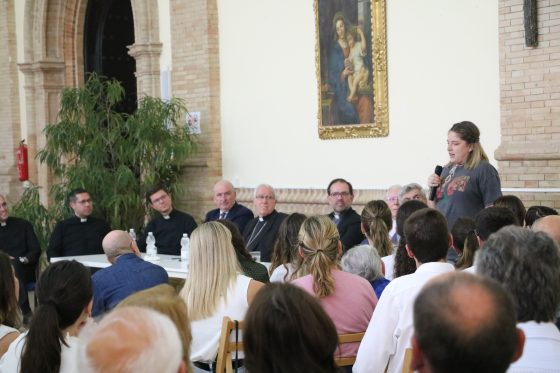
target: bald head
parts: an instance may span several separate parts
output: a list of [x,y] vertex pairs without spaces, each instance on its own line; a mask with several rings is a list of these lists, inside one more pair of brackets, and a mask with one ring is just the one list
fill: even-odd
[[531,228],[534,232],[543,232],[553,239],[556,243],[560,244],[560,216],[556,215],[549,215],[536,220],[533,224]]
[[122,254],[135,252],[138,250],[134,242],[128,232],[120,230],[113,230],[107,234],[104,238],[102,242],[102,246],[105,253],[110,260]]
[[236,201],[236,193],[232,184],[232,183],[227,180],[219,180],[214,186],[213,190],[214,194],[213,198],[217,208],[219,208],[221,212],[227,212],[232,208]]
[[421,369],[425,364],[431,367],[433,372],[505,372],[512,362],[521,356],[524,339],[523,333],[516,328],[516,318],[514,305],[510,295],[496,281],[462,272],[456,272],[438,277],[427,283],[414,302],[414,321],[415,335],[413,339],[413,348],[414,354],[412,368]]
[[116,309],[103,318],[98,325],[91,324],[80,333],[79,358],[81,366],[80,372],[93,373],[133,373],[151,372],[170,373],[175,373],[183,369],[182,358],[182,346],[178,331],[169,318],[153,310],[145,308],[130,306]]

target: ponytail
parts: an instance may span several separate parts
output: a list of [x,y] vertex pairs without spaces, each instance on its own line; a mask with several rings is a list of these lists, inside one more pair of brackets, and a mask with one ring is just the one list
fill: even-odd
[[478,249],[479,245],[475,230],[472,230],[468,232],[464,242],[462,254],[457,261],[455,265],[455,269],[465,269],[472,266],[474,263],[474,259],[475,253]]

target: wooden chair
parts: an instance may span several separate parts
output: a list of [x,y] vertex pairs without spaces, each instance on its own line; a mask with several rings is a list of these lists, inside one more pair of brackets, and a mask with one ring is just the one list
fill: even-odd
[[405,350],[405,354],[403,364],[402,373],[413,373],[413,371],[410,367],[412,358],[412,348],[408,348]]
[[[360,333],[355,333],[341,334],[338,336],[339,340],[339,347],[343,344],[358,342],[361,342],[365,333],[364,331]],[[356,358],[356,356],[346,357],[335,357],[335,363],[340,367],[354,365]],[[338,351],[334,353],[336,354],[338,352]]]
[[[232,373],[233,371],[232,353],[243,351],[243,346],[242,337],[240,332],[244,329],[244,323],[241,321],[233,320],[226,316],[223,320],[221,334],[219,342],[218,353],[216,363],[216,373],[224,373],[222,372]],[[238,332],[238,336],[234,342],[231,342],[231,335],[235,338],[236,328]]]

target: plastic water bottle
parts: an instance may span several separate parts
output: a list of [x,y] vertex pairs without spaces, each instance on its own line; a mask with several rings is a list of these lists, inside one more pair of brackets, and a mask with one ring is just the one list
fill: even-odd
[[187,233],[184,233],[182,237],[180,242],[181,244],[181,252],[180,250],[181,261],[187,262],[189,258],[189,238]]
[[134,241],[136,241],[137,237],[136,236],[135,230],[132,228],[129,229],[129,234],[133,240]]
[[153,232],[149,232],[146,241],[147,246],[146,251],[147,256],[152,258],[157,256],[157,249],[155,245],[156,241]]

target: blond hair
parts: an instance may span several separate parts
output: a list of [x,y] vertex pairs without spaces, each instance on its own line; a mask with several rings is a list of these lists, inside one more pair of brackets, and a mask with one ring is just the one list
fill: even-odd
[[361,220],[366,235],[378,252],[381,257],[387,256],[393,254],[394,250],[393,245],[389,238],[389,231],[392,227],[392,214],[387,204],[381,200],[374,200],[367,203],[362,211]]
[[314,282],[314,290],[318,297],[324,297],[332,294],[335,290],[334,281],[331,271],[333,266],[336,266],[339,252],[339,234],[335,224],[326,216],[313,216],[306,219],[301,226],[298,237],[299,241],[299,247],[303,255],[303,259],[301,260],[297,269],[295,277],[299,277],[311,274]]
[[[161,284],[154,287],[134,293],[123,300],[116,308],[120,308],[130,306],[135,306],[152,309],[168,316],[175,325],[179,333],[183,347],[183,360],[186,362],[190,361],[190,346],[192,338],[187,308],[185,303],[181,297],[179,297],[174,288],[168,284]],[[192,371],[189,363],[186,367],[188,373]]]
[[231,234],[227,228],[218,222],[208,222],[194,230],[190,239],[189,271],[184,286],[180,292],[182,297],[187,305],[191,321],[199,320],[211,316],[216,310],[219,303],[222,299],[226,300],[228,289],[235,284],[237,274],[241,272],[231,240]]

